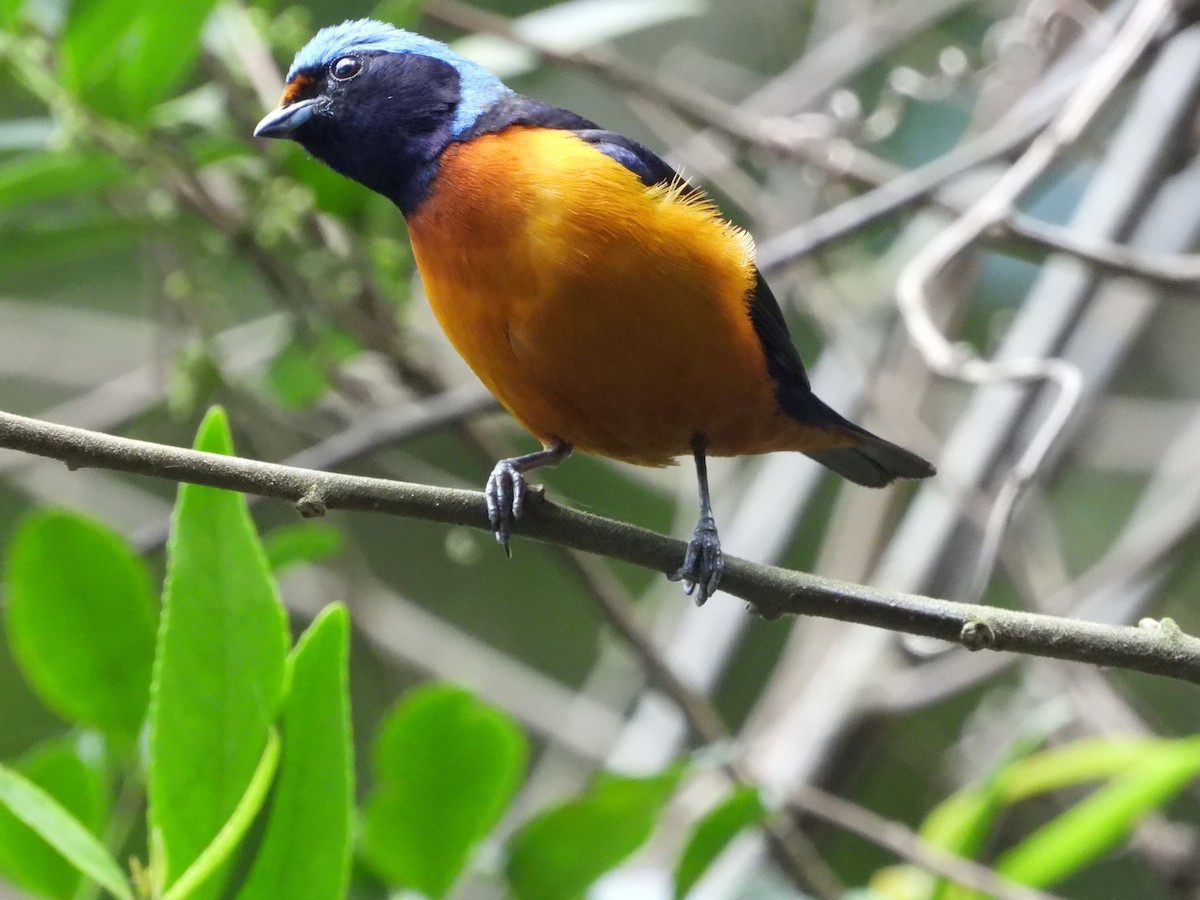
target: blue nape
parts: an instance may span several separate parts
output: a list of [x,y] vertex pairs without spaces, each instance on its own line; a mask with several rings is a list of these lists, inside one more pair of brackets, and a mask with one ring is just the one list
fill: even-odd
[[496,76],[472,61],[454,52],[441,43],[376,20],[360,19],[321,29],[297,54],[288,77],[289,81],[300,71],[324,68],[340,57],[360,53],[383,52],[399,54],[410,53],[438,59],[454,67],[460,75],[460,98],[452,124],[452,135],[456,138],[469,129],[483,112],[499,100],[513,93]]

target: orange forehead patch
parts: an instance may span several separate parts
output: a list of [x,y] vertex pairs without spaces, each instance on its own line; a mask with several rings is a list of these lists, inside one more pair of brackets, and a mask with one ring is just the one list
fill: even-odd
[[311,76],[301,73],[293,77],[286,86],[280,100],[279,107],[285,107],[302,99],[307,89],[315,82]]

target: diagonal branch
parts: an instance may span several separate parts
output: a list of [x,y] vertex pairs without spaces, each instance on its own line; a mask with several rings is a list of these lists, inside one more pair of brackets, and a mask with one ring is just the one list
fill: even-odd
[[[882,590],[729,558],[721,589],[748,601],[765,618],[789,614],[815,615],[960,643],[972,650],[993,649],[1128,669],[1200,683],[1200,639],[1182,633],[1172,620],[1145,620],[1137,627],[1115,626]],[[73,469],[95,467],[291,500],[303,516],[319,516],[331,509],[369,511],[490,530],[481,493],[298,468],[135,440],[0,412],[0,447],[61,460]],[[545,542],[611,557],[666,574],[676,570],[684,551],[683,543],[642,528],[562,507],[533,494],[520,524],[520,534]]]

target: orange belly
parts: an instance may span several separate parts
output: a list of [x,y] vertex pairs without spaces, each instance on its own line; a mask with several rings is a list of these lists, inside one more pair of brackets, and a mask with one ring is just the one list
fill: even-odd
[[752,242],[748,235],[721,219],[710,205],[670,188],[646,188],[634,174],[566,131],[516,127],[448,147],[430,192],[408,221],[414,253],[431,306],[450,340],[482,381],[529,431],[546,443],[561,439],[581,450],[641,464],[661,465],[690,452],[694,436],[703,434],[713,455],[751,454],[780,449],[810,450],[845,442],[828,431],[807,426],[779,412],[763,353],[748,316],[748,300],[755,278]]

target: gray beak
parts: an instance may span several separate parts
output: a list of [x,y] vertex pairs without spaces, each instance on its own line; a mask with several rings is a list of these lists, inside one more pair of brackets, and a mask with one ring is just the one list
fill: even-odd
[[317,98],[310,98],[270,111],[256,126],[253,133],[254,137],[279,138],[291,138],[295,130],[311,118],[316,110]]

